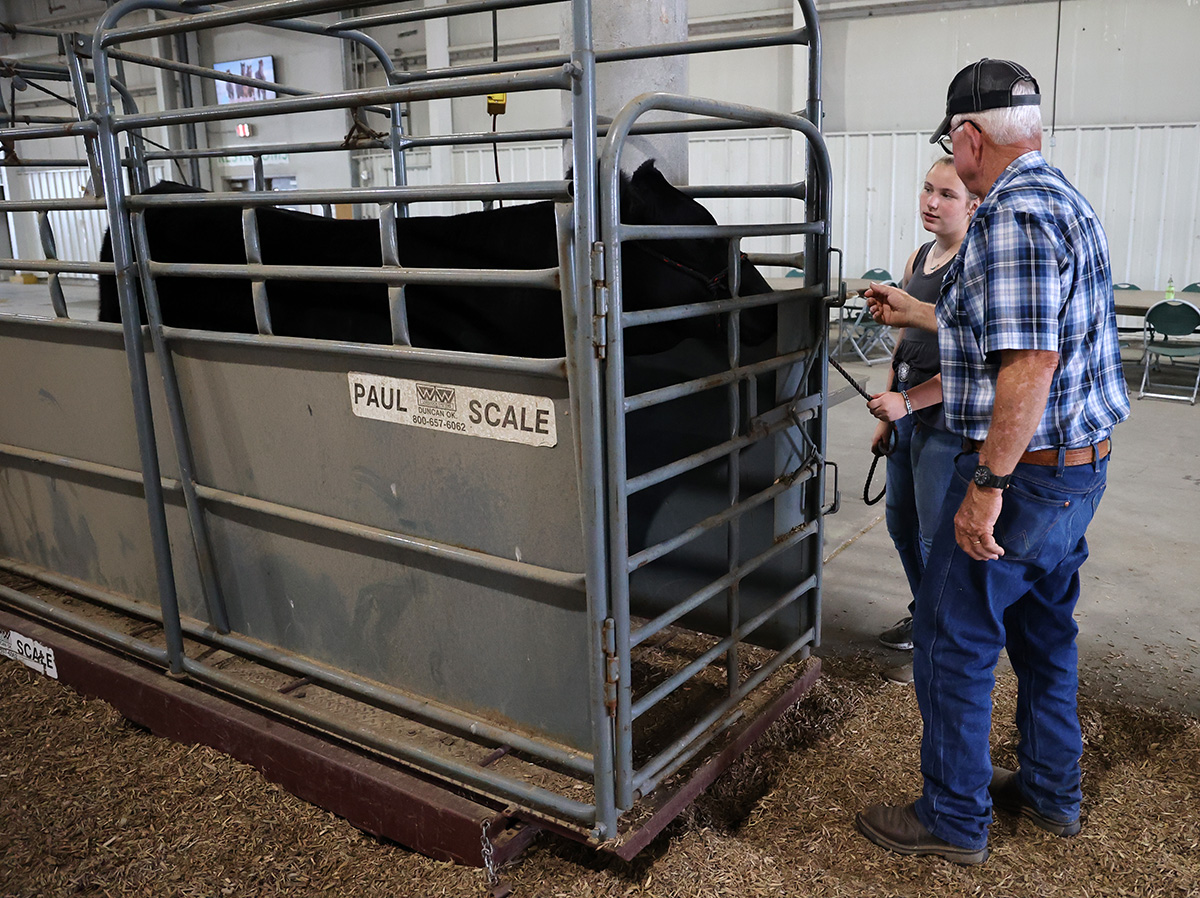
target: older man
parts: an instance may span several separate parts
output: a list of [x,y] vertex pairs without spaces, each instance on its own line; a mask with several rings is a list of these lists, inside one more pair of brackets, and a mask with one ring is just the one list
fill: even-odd
[[[965,439],[921,589],[914,618],[914,677],[924,725],[921,752],[924,792],[915,803],[898,807],[874,805],[858,815],[858,827],[871,841],[903,854],[935,854],[963,864],[985,861],[992,806],[1025,816],[1043,828],[1066,837],[1079,831],[1081,735],[1077,712],[1077,627],[1072,615],[1079,593],[1078,569],[1088,555],[1085,533],[1105,487],[1111,430],[1130,413],[1117,340],[1107,240],[1093,208],[1042,155],[1038,85],[1028,70],[1010,61],[983,59],[959,71],[949,86],[946,117],[932,139],[952,153],[963,184],[983,199],[934,307],[893,288],[875,285],[868,294],[878,321],[937,330],[941,355],[943,402],[950,429]],[[994,669],[1005,646],[1018,678],[1019,770],[992,768],[989,747]]]

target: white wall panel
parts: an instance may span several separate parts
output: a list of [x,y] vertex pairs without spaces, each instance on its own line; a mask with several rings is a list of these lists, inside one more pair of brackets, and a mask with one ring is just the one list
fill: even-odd
[[[66,261],[97,261],[108,221],[105,210],[56,210],[48,213],[58,259]],[[6,179],[12,199],[78,199],[84,195],[90,179],[90,171],[84,167],[58,169],[9,169]],[[42,247],[35,213],[9,213],[10,227],[13,235],[15,257],[25,259],[46,259]],[[164,178],[164,166],[159,163],[151,166],[151,183]],[[64,274],[63,277],[91,278],[95,276],[82,274]]]
[[[1096,209],[1108,234],[1114,278],[1150,289],[1163,289],[1170,275],[1178,287],[1200,279],[1200,123],[1164,125],[1121,125],[1058,129],[1052,139],[1045,137],[1044,152],[1050,162],[1060,168]],[[898,277],[911,250],[927,238],[916,212],[921,176],[940,151],[928,144],[928,131],[827,134],[835,175],[835,243],[845,249],[846,273],[853,276],[871,267],[885,267]]]

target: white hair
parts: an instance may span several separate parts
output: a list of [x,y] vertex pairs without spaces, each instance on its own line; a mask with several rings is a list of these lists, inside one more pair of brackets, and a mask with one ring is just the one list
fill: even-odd
[[[954,116],[951,122],[951,130],[958,127],[962,122],[969,119],[991,138],[994,143],[1000,146],[1016,145],[1040,137],[1042,132],[1042,121],[1040,105],[1023,105],[985,110],[981,112],[960,114]],[[1026,95],[1035,93],[1033,85],[1027,81],[1020,81],[1012,87],[1012,95]]]

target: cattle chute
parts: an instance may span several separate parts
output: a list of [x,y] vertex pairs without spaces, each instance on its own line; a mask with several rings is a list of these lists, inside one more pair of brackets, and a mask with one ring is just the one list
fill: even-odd
[[[337,4],[290,0],[219,10],[159,0],[125,0],[103,14],[92,36],[64,36],[62,77],[76,89],[76,118],[5,128],[6,147],[81,138],[103,199],[7,200],[2,208],[16,215],[105,208],[114,262],[57,259],[53,235],[43,227],[45,258],[4,261],[3,268],[48,273],[57,318],[0,320],[0,433],[0,566],[83,598],[62,600],[4,586],[0,600],[84,670],[88,651],[69,648],[70,632],[174,675],[171,681],[226,695],[290,721],[302,735],[373,756],[499,821],[526,820],[632,855],[683,805],[664,796],[694,794],[812,681],[815,665],[802,663],[819,640],[830,216],[830,165],[820,133],[820,43],[814,4],[801,1],[806,27],[765,37],[705,39],[654,51],[687,54],[760,46],[807,45],[810,95],[803,115],[652,92],[632,99],[607,127],[596,121],[594,68],[647,50],[592,51],[589,2],[574,0],[571,54],[525,66],[480,64],[449,72],[397,73],[369,29],[463,11],[452,6],[342,17],[336,27],[298,17]],[[212,105],[140,113],[117,68],[155,65],[190,77],[199,66],[129,52],[127,44],[248,23],[311,35],[331,33],[377,54],[387,84],[313,94],[270,83],[279,96],[240,108]],[[352,132],[342,144],[384,148],[392,157],[392,186],[163,196],[150,193],[152,167],[217,157],[223,150],[153,148],[147,130],[330,111],[380,118],[382,131]],[[575,177],[496,185],[406,185],[400,104],[427,97],[473,97],[499,91],[570,91],[574,128],[520,133],[521,140],[570,141]],[[793,135],[809,161],[804,182],[686,187],[687,197],[778,197],[796,211],[779,224],[630,218],[620,191],[621,152],[634,133],[768,128]],[[554,201],[553,265],[522,269],[403,265],[395,224],[422,201]],[[557,289],[563,353],[548,358],[407,344],[410,292],[435,283],[481,290],[519,286]],[[280,205],[379,206],[378,263],[344,269],[312,259],[277,265],[264,256],[264,213]],[[339,284],[368,283],[383,291],[388,345],[277,333],[272,308],[287,281],[328,284],[334,315]],[[152,209],[228,209],[236,204],[240,261],[183,261],[155,256]],[[229,279],[246,285],[255,334],[172,326],[158,302],[183,275],[212,281],[214,302]],[[774,234],[803,240],[804,280],[785,293],[750,292],[743,243]],[[70,320],[57,281],[66,273],[112,276],[121,306],[121,324]],[[688,286],[655,304],[631,303],[626,269],[665,259]],[[717,245],[726,259],[714,268],[643,250],[672,240]],[[635,353],[637,335],[664,325],[683,327],[683,339]],[[478,862],[461,844],[417,844],[423,851]],[[404,841],[420,839],[336,807],[360,824]],[[331,139],[287,147],[289,153],[331,153],[341,146]],[[749,340],[765,309],[775,323],[773,337]],[[242,148],[260,163],[274,145]],[[677,119],[643,123],[648,112],[673,112]],[[478,0],[471,12],[514,4]]]

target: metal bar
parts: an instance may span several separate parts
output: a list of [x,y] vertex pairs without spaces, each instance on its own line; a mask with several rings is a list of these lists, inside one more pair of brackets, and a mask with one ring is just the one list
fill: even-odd
[[[798,586],[783,594],[751,619],[731,629],[730,633],[673,675],[639,698],[633,705],[632,712],[635,720],[705,668],[729,648],[760,627],[768,620],[814,587],[816,577],[809,577]],[[730,692],[732,696],[738,685],[735,681]]]
[[[314,338],[281,337],[275,336],[268,339],[255,335],[165,327],[165,332],[172,338],[185,338],[189,341],[248,346],[288,352],[318,352],[350,358],[429,362],[455,369],[501,372],[544,378],[561,382],[566,378],[564,359],[537,359],[447,350],[352,343]],[[116,324],[85,322],[79,326],[93,328],[120,327]],[[65,326],[68,322],[58,322],[59,326]]]
[[[633,805],[633,757],[632,678],[630,630],[630,596],[627,560],[629,555],[627,470],[626,447],[627,439],[626,416],[621,405],[626,392],[624,346],[622,327],[623,269],[620,235],[621,226],[619,161],[606,151],[601,155],[599,183],[603,191],[600,208],[601,233],[605,240],[604,271],[608,308],[603,310],[608,334],[605,405],[608,431],[607,435],[609,571],[612,616],[617,658],[616,709],[616,801],[619,808],[628,809]],[[607,141],[613,141],[611,129]]]
[[631,573],[677,549],[715,528],[774,498],[796,484],[815,476],[817,468],[809,465],[777,480],[768,487],[746,499],[738,501],[722,511],[703,520],[670,538],[648,547],[629,558],[628,568]]
[[816,521],[808,521],[777,540],[767,549],[743,563],[735,570],[724,575],[632,632],[629,645],[631,649],[672,624],[688,613],[719,594],[735,582],[751,574],[816,531]]
[[672,238],[717,239],[729,239],[737,237],[782,236],[823,233],[828,226],[827,220],[756,225],[622,225],[620,229],[621,240],[646,240]]
[[[44,212],[39,212],[37,217],[40,240],[46,259],[57,261],[57,250],[53,233],[48,214]],[[57,318],[68,318],[65,298],[59,278],[58,272],[49,272],[49,281],[48,285],[51,303]]]
[[[284,84],[219,71],[211,68],[123,50],[110,49],[106,52],[110,58],[212,80],[268,89],[277,93],[293,96],[307,96],[317,92],[290,87]],[[183,36],[177,32],[176,37]]]
[[156,277],[184,276],[223,279],[295,280],[389,284],[400,283],[475,286],[510,286],[531,287],[558,291],[560,269],[442,269],[384,268],[282,265],[149,262],[149,272]]
[[796,362],[802,361],[810,355],[811,350],[800,350],[793,353],[738,367],[709,376],[679,383],[627,397],[624,401],[624,408],[626,412],[642,409],[725,385],[735,381],[766,373]]
[[[396,204],[386,204],[380,207],[380,216],[379,221],[382,263],[385,267],[399,271],[403,270],[399,256],[398,234],[396,224],[398,212]],[[388,300],[393,345],[411,346],[412,342],[409,328],[406,304],[406,287],[404,282],[388,284]]]
[[470,0],[470,2],[448,3],[431,8],[367,15],[347,18],[327,27],[329,31],[335,33],[345,28],[367,28],[395,24],[423,21],[435,18],[446,18],[493,10],[509,9],[558,4],[563,0]]
[[[256,208],[242,209],[242,220],[245,255],[248,264],[262,267],[263,262],[261,240],[257,221]],[[253,305],[257,332],[262,335],[273,335],[266,283],[263,279],[254,278],[251,285]],[[150,248],[147,244],[142,250],[142,257],[148,262],[150,258]],[[140,216],[145,214],[139,212],[134,214]]]
[[[79,121],[90,121],[92,112],[92,104],[87,88],[88,78],[81,58],[77,50],[76,41],[63,39],[60,45],[66,56],[70,81],[75,99],[76,112]],[[94,193],[101,198],[104,194],[103,179],[94,136],[85,135],[83,139]]]
[[255,101],[253,109],[231,108],[227,106],[204,106],[191,109],[123,116],[115,121],[112,127],[119,132],[138,130],[147,127],[259,117],[373,105],[384,105],[439,98],[467,97],[499,92],[515,93],[542,90],[569,90],[571,71],[560,71],[552,74],[523,74],[488,76],[471,76],[448,83],[388,86],[280,99]]
[[[172,674],[182,674],[183,650],[179,611],[161,481],[157,443],[154,430],[135,276],[135,260],[122,186],[119,142],[115,128],[111,81],[107,60],[101,52],[92,60],[97,94],[98,149],[104,181],[107,185],[105,202],[110,222],[110,232],[127,363],[129,370],[133,407],[156,576]],[[109,9],[100,19],[100,29],[118,6]]]
[[87,158],[37,158],[22,156],[18,161],[0,160],[0,167],[19,168],[50,167],[85,167],[89,164]]
[[[695,198],[746,198],[750,197],[767,198],[783,198],[801,201],[805,199],[806,187],[803,182],[780,185],[769,184],[757,185],[688,185],[677,188],[686,195]],[[782,254],[789,258],[797,254]]]
[[628,312],[624,312],[621,317],[621,324],[627,328],[641,325],[693,318],[733,311],[756,308],[771,305],[778,305],[782,300],[791,297],[781,297],[781,291],[720,300],[716,300]]
[[[326,203],[373,203],[431,201],[455,201],[485,198],[512,200],[542,200],[561,201],[569,199],[567,181],[537,181],[502,184],[450,185],[435,187],[387,187],[360,189],[315,189],[280,191],[260,191],[241,193],[197,193],[162,195],[138,195],[127,197],[127,207],[139,210],[159,206],[178,207],[232,205],[240,207],[292,205],[318,205]],[[18,211],[36,211],[31,201],[20,205],[30,207]],[[76,208],[94,208],[99,207],[80,205]],[[82,202],[72,200],[59,202]]]
[[[176,80],[181,103],[185,107],[192,107],[195,102],[192,73],[180,72],[182,76]],[[174,36],[174,51],[178,62],[159,59],[155,60],[161,64],[170,64],[189,65],[188,35],[179,33]],[[199,143],[197,130],[194,124],[189,124],[182,127],[183,142],[188,150],[195,151]],[[190,183],[198,188],[201,184],[201,173],[199,160],[192,156],[189,160],[189,169]],[[110,51],[110,56],[116,57],[120,51]],[[143,152],[143,162],[146,156]]]
[[579,497],[585,559],[588,631],[589,712],[592,725],[593,780],[597,834],[602,838],[615,838],[618,832],[615,736],[607,702],[608,657],[606,653],[605,626],[611,610],[607,563],[605,474],[604,389],[594,338],[597,315],[604,315],[596,287],[595,253],[599,252],[599,198],[594,173],[596,154],[596,73],[590,0],[574,0],[571,7],[572,49],[571,111],[576,134],[570,135],[574,201],[568,218],[565,209],[559,212],[558,223],[560,259],[569,282],[562,294],[567,351],[566,359],[578,437],[580,474]]
[[744,35],[733,37],[702,38],[686,41],[602,50],[597,52],[597,62],[604,63],[663,57],[691,55],[742,49],[751,49],[806,44],[808,35],[806,29],[797,29],[757,35]]
[[[232,155],[243,156],[278,153],[280,148],[279,144],[239,144],[235,147],[228,146],[177,150],[160,150],[146,153],[145,158],[149,161],[163,161],[222,158]],[[302,154],[332,152],[344,152],[347,148],[343,140],[301,144],[288,144],[286,148],[289,154]],[[386,139],[359,139],[354,142],[354,149],[386,149],[390,144]]]
[[193,453],[172,353],[164,336],[157,287],[147,270],[149,250],[144,213],[136,212],[130,214],[135,248],[141,270],[141,287],[148,319],[148,329],[159,365],[180,478],[179,484],[182,490],[205,603],[211,624],[218,632],[225,633],[230,629],[228,615],[219,585],[213,553],[201,504],[198,497]]
[[88,121],[64,120],[60,126],[43,126],[19,128],[4,128],[4,141],[34,140],[81,136],[97,133],[98,128],[95,122]]
[[105,200],[101,197],[80,197],[76,198],[29,200],[16,201],[12,200],[0,200],[0,211],[9,212],[100,211],[105,210]]
[[[727,441],[629,479],[626,488],[629,496],[678,475],[697,468],[726,456],[736,449],[740,449],[800,422],[812,417],[816,412],[810,409],[795,419],[783,416],[761,428],[750,427],[750,432],[735,439]],[[789,402],[776,408],[791,408]]]
[[78,632],[118,649],[135,654],[164,667],[169,664],[169,655],[167,651],[98,623],[80,617],[49,603],[0,584],[0,598],[10,606]]
[[0,270],[17,271],[22,270],[45,271],[44,272],[110,275],[114,272],[111,263],[66,261],[43,259],[0,259]]
[[751,676],[735,695],[729,697],[651,761],[636,774],[636,790],[639,795],[647,795],[677,768],[674,762],[696,740],[721,719],[728,711],[773,674],[797,653],[814,642],[814,632],[811,628],[795,640]]
[[[495,142],[508,142],[570,140],[573,132],[569,128],[535,129],[500,132],[471,132],[462,134],[444,135],[411,136],[404,139],[405,148],[451,144],[456,145],[489,144]],[[632,135],[690,133],[746,130],[758,126],[732,121],[691,118],[638,123],[629,130]],[[608,125],[601,124],[596,126],[596,137],[603,138],[608,134]],[[685,193],[706,188],[679,187]]]
[[[518,751],[586,776],[591,769],[591,758],[584,753],[566,750],[539,742],[489,723],[348,673],[235,634],[219,634],[203,623],[184,618],[183,627],[187,637],[243,656],[277,670],[305,677],[321,687],[358,700],[375,707],[471,738],[500,745],[506,744]],[[161,611],[150,605],[133,601],[54,572],[0,557],[0,568],[78,595],[127,615],[161,624]],[[63,622],[73,629],[76,617],[69,614]]]

